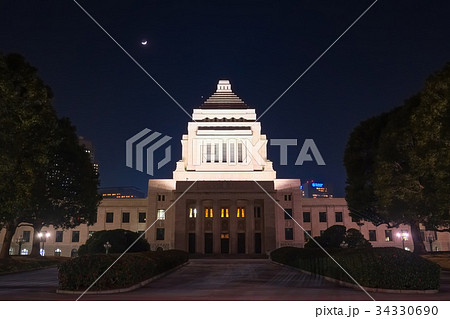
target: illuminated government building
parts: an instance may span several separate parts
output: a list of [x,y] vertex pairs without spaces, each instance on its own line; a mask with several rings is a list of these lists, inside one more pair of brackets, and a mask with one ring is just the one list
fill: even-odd
[[[122,228],[142,233],[151,225],[145,236],[152,249],[179,249],[198,254],[263,254],[283,246],[303,247],[309,239],[301,227],[313,236],[318,236],[330,226],[339,225],[359,229],[374,247],[385,246],[402,247],[402,239],[398,237],[399,232],[409,233],[409,226],[388,229],[385,225],[377,227],[366,221],[357,223],[351,219],[345,199],[328,196],[303,197],[300,179],[277,179],[272,163],[267,157],[267,138],[262,132],[254,109],[249,107],[233,92],[229,80],[219,80],[216,92],[198,108],[193,110],[192,121],[188,123],[187,133],[181,137],[182,157],[177,163],[172,179],[149,179],[147,198],[126,197],[113,190],[108,191],[109,198],[104,198],[98,208],[97,223],[91,226],[84,225],[68,230],[48,228],[42,230],[51,233],[45,244],[45,255],[74,256],[79,248],[94,231]],[[449,234],[432,232],[424,230],[422,234],[427,250],[450,250]],[[26,254],[31,249],[32,227],[19,227],[11,244],[11,254],[18,254],[18,239],[23,238],[25,242],[21,244],[22,254]],[[409,237],[404,243],[407,250],[414,247]],[[0,234],[3,239],[4,229]]]

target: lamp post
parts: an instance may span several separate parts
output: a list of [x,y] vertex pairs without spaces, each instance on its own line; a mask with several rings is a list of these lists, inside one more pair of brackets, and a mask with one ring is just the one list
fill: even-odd
[[428,238],[428,240],[430,247],[430,252],[433,252],[432,245],[432,244],[434,240],[434,238],[432,234],[429,234],[427,238]]
[[106,249],[106,254],[108,254],[108,252],[112,245],[108,242],[110,241],[107,241],[104,245],[105,251]]
[[402,244],[404,250],[405,248],[405,240],[408,240],[409,234],[407,231],[401,231],[401,233],[397,233],[397,237],[398,237],[402,239]]
[[50,233],[46,232],[42,233],[41,231],[39,234],[38,232],[38,236],[42,245],[43,257],[45,254],[45,243],[47,239],[48,238],[50,237]]
[[18,254],[20,257],[21,253],[21,249],[22,245],[25,241],[25,240],[21,235],[20,237],[16,239],[16,243],[17,243],[19,247]]

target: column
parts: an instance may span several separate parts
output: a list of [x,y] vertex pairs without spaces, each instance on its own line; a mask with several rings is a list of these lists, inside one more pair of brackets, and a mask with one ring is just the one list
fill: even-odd
[[197,200],[196,203],[197,210],[196,233],[196,252],[203,254],[204,254],[204,248],[205,250],[204,241],[204,213],[205,215],[204,209],[205,209],[203,204],[201,200]]
[[254,226],[254,201],[253,199],[248,202],[248,203],[246,207],[245,219],[246,225],[246,254],[250,254],[254,253],[254,235],[255,231]]
[[221,252],[221,240],[220,236],[221,232],[220,225],[221,220],[220,213],[220,208],[217,200],[214,200],[213,203],[213,228],[212,226],[213,232],[213,253],[216,254],[220,254]]
[[230,205],[229,209],[230,217],[229,216],[230,228],[230,253],[232,254],[236,254],[237,252],[238,239],[237,224],[237,216],[236,218],[237,207],[236,202],[234,202]]

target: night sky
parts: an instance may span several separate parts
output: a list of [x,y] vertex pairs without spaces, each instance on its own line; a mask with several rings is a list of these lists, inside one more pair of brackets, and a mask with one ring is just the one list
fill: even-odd
[[[186,109],[190,113],[214,92],[219,79],[229,79],[235,93],[260,114],[374,1],[359,0],[299,1],[110,1],[79,0],[80,4]],[[299,146],[289,148],[289,166],[279,166],[279,146],[268,146],[269,159],[273,161],[278,178],[299,178],[303,181],[310,179],[332,183],[337,196],[343,196],[346,176],[342,158],[350,131],[362,120],[397,106],[421,88],[426,77],[450,60],[450,1],[397,1],[379,0],[281,100],[261,119],[263,132],[269,138],[299,139]],[[54,105],[59,116],[68,116],[77,128],[78,134],[93,142],[100,167],[101,186],[136,186],[146,191],[149,176],[125,166],[125,141],[146,127],[172,137],[172,162],[158,171],[154,178],[172,178],[175,162],[181,158],[181,135],[187,133],[187,122],[191,119],[109,38],[72,0],[0,0],[0,50],[4,53],[18,52],[24,55],[54,92]],[[305,138],[313,138],[327,165],[322,167],[310,162],[300,166],[293,165]],[[148,40],[148,46],[140,45],[143,38]]]

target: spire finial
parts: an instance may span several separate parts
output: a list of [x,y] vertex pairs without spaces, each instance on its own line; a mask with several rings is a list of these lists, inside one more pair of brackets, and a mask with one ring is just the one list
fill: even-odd
[[219,80],[218,85],[217,83],[217,88],[216,92],[232,92],[231,89],[231,85],[229,81],[230,80]]

